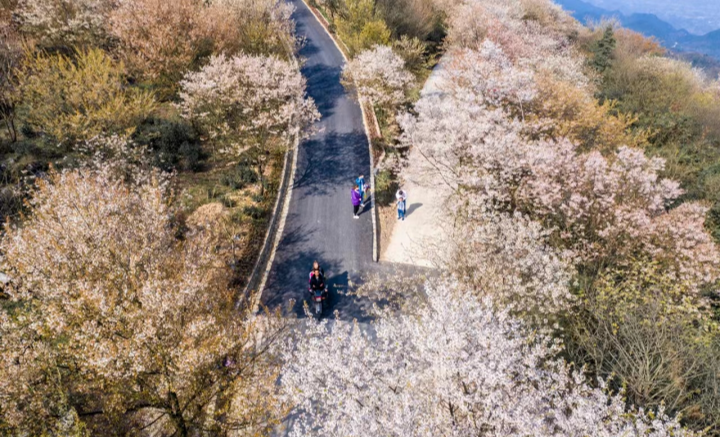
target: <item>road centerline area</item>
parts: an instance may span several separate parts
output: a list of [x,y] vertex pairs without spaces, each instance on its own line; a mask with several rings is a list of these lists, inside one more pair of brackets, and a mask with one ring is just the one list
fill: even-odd
[[293,0],[297,35],[306,41],[298,55],[304,61],[301,70],[307,81],[307,93],[314,99],[322,117],[315,125],[315,134],[300,142],[291,200],[283,232],[261,301],[270,308],[284,307],[293,299],[296,304],[289,310],[303,315],[302,304],[307,289],[308,277],[313,261],[317,260],[325,271],[330,292],[330,300],[326,314],[337,310],[342,318],[357,316],[363,304],[357,299],[344,294],[352,283],[358,281],[363,271],[372,263],[373,235],[370,206],[366,205],[358,220],[353,219],[350,193],[354,179],[360,174],[370,175],[370,159],[360,106],[355,98],[344,89],[340,82],[344,59],[332,40],[304,3],[299,0]]

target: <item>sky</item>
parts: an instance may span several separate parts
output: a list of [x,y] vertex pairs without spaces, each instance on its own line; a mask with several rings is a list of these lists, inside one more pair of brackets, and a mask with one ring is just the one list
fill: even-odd
[[625,14],[638,13],[651,13],[668,22],[677,28],[683,28],[692,33],[703,34],[720,28],[720,0],[583,0],[586,2],[610,10],[619,10]]

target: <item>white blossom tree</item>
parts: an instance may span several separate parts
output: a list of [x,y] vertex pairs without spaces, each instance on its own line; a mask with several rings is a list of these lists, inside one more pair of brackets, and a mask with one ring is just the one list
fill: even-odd
[[108,14],[111,10],[112,2],[105,0],[21,0],[16,11],[19,20],[23,31],[38,39],[44,46],[54,46],[101,45],[109,42],[107,27]]
[[30,203],[31,213],[21,228],[7,224],[2,242],[2,269],[13,281],[8,290],[12,305],[3,305],[0,311],[0,425],[14,434],[51,435],[66,427],[92,430],[95,434],[134,433],[151,424],[166,433],[187,436],[197,429],[238,430],[254,435],[273,428],[282,414],[275,387],[275,361],[268,348],[282,328],[282,321],[234,312],[234,293],[228,286],[230,278],[227,266],[214,252],[218,240],[209,230],[192,226],[181,241],[177,238],[165,180],[153,172],[127,183],[116,177],[117,167],[103,165],[99,168],[52,173],[47,181],[41,181]]
[[223,55],[213,56],[207,65],[198,72],[188,73],[181,82],[180,105],[183,116],[189,119],[216,142],[222,145],[222,152],[237,155],[248,149],[255,149],[261,178],[266,155],[274,148],[285,148],[293,135],[298,135],[312,123],[320,117],[312,98],[306,96],[306,81],[296,66],[275,56],[255,56],[242,54],[237,56],[227,57]]
[[401,56],[393,52],[390,46],[377,45],[370,49],[362,51],[343,67],[343,82],[346,87],[356,87],[360,95],[368,99],[375,105],[386,110],[391,110],[406,100],[405,93],[414,81],[413,75],[405,69],[405,63]]
[[542,228],[541,223],[532,221],[517,212],[511,215],[487,213],[479,217],[464,217],[463,224],[456,231],[454,244],[456,248],[444,267],[467,288],[480,296],[491,296],[494,303],[516,315],[542,322],[568,309],[574,300],[569,289],[573,272],[571,265],[572,260],[569,250],[562,254],[547,243],[551,232]]
[[[614,152],[603,155],[598,151],[581,152],[575,144],[564,138],[546,140],[533,138],[534,129],[531,124],[511,115],[507,103],[520,106],[534,96],[526,82],[532,78],[513,68],[494,44],[484,44],[478,54],[467,53],[448,65],[446,74],[450,79],[446,94],[424,96],[415,105],[415,115],[401,115],[400,123],[404,130],[402,141],[416,148],[434,167],[441,178],[456,192],[455,213],[468,220],[471,227],[483,222],[483,211],[522,212],[555,232],[554,241],[573,251],[580,261],[594,269],[605,263],[622,263],[628,261],[638,249],[661,261],[681,278],[709,284],[718,276],[720,265],[717,248],[691,213],[683,223],[684,230],[675,233],[675,238],[656,238],[657,228],[667,223],[668,208],[683,193],[677,182],[660,178],[665,162],[660,158],[648,158],[642,150],[622,146]],[[690,213],[696,209],[683,209],[672,214]],[[678,247],[684,247],[681,257],[675,257]]]
[[288,399],[299,406],[298,416],[292,425],[292,435],[349,436],[473,436],[477,435],[500,436],[692,436],[692,432],[682,429],[676,420],[665,416],[662,411],[652,414],[639,410],[627,411],[621,395],[610,395],[602,388],[590,387],[581,374],[570,369],[558,356],[560,345],[541,333],[531,331],[505,311],[495,311],[490,300],[481,300],[449,283],[438,287],[427,287],[427,303],[411,314],[387,314],[366,331],[355,323],[310,324],[305,337],[296,344],[289,344],[281,384]]

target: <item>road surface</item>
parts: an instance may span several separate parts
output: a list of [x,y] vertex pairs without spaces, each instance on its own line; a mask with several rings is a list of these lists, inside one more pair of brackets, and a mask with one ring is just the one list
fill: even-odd
[[303,317],[302,304],[307,288],[308,274],[315,259],[324,267],[330,290],[330,304],[325,316],[338,309],[341,319],[361,317],[362,308],[368,303],[343,294],[353,282],[359,281],[361,273],[372,270],[373,233],[370,208],[368,204],[358,219],[353,219],[351,197],[352,183],[359,174],[364,174],[367,181],[370,171],[370,158],[361,110],[356,100],[344,90],[340,80],[344,59],[330,37],[301,0],[290,0],[297,7],[293,17],[298,35],[307,41],[298,54],[305,61],[301,70],[307,81],[307,92],[314,100],[322,116],[316,125],[317,133],[299,144],[297,165],[289,209],[283,233],[262,297],[262,302],[270,308],[285,307],[292,300],[296,301],[295,307],[288,309]]

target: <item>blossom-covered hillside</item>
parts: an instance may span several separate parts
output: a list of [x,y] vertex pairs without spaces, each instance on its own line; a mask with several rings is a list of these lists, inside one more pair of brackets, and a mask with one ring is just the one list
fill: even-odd
[[[304,433],[317,426],[328,435],[368,435],[386,432],[392,435],[616,435],[677,435],[691,430],[716,435],[720,432],[720,336],[717,312],[720,253],[715,237],[713,201],[718,124],[709,117],[720,109],[720,85],[684,63],[666,58],[657,43],[609,23],[586,28],[548,0],[450,1],[435,2],[448,19],[444,58],[436,72],[440,89],[423,95],[398,115],[397,147],[409,150],[393,167],[428,190],[441,185],[453,191],[442,207],[447,212],[445,241],[421,249],[440,264],[447,285],[429,287],[419,296],[408,288],[392,294],[403,302],[394,312],[383,310],[370,335],[350,326],[317,333],[294,353],[285,382],[292,397],[305,405]],[[522,382],[538,371],[543,384],[558,377],[538,362],[510,371],[511,377],[492,373],[513,365],[512,341],[528,347],[545,341],[523,328],[491,339],[483,337],[505,322],[522,324],[563,339],[542,354],[573,364],[574,371],[590,378],[561,385],[580,400],[564,407],[552,400],[555,385],[535,393]],[[631,426],[608,414],[591,420],[595,427],[576,428],[585,401],[616,408],[642,409]],[[662,419],[643,426],[645,413],[673,416],[689,430],[681,431]],[[543,405],[541,426],[526,407]],[[387,82],[366,85],[385,95]],[[566,422],[553,412],[554,405],[567,414]],[[323,369],[302,376],[300,368]],[[589,395],[586,386],[605,390]],[[516,397],[504,398],[503,393],[516,390]],[[498,350],[505,362],[494,362]],[[357,370],[332,372],[329,367]],[[422,166],[423,175],[410,174]]]

